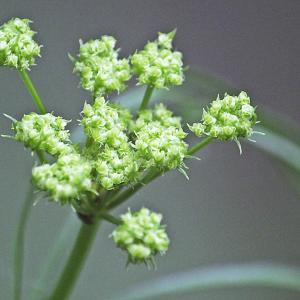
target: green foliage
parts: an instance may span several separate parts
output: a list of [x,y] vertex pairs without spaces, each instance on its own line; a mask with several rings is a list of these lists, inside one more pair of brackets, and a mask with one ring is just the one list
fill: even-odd
[[122,291],[118,296],[109,298],[113,300],[140,300],[157,299],[162,296],[187,293],[198,291],[205,291],[215,289],[250,287],[260,287],[280,289],[286,289],[300,293],[300,269],[291,267],[287,265],[256,263],[251,264],[240,264],[200,268],[183,272],[180,272],[154,279]]

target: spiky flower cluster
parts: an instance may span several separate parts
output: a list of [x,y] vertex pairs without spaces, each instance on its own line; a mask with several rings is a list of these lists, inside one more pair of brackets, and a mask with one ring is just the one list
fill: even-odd
[[15,121],[12,127],[15,131],[15,139],[18,141],[23,142],[25,146],[33,150],[45,151],[50,154],[55,156],[71,152],[72,150],[69,143],[69,131],[65,129],[68,122],[61,117],[57,117],[49,113],[42,115],[35,113],[31,113],[27,115],[24,115],[21,121]]
[[139,174],[139,165],[136,159],[134,150],[129,142],[126,134],[127,126],[131,119],[131,114],[127,110],[117,107],[108,105],[103,98],[99,97],[95,101],[93,105],[85,104],[82,114],[83,116],[81,123],[87,136],[91,141],[94,147],[87,147],[85,151],[89,157],[93,157],[95,169],[97,173],[97,179],[104,188],[109,190],[118,185],[136,180]]
[[187,134],[183,131],[180,122],[180,118],[172,116],[172,112],[166,109],[165,105],[159,104],[155,106],[154,110],[145,110],[141,112],[133,128],[136,138],[134,145],[137,153],[137,157],[141,160],[142,165],[146,168],[155,167],[164,170],[176,168],[182,168],[183,164],[183,159],[185,158],[187,151],[187,144],[183,141]]
[[121,216],[123,223],[120,225],[113,231],[112,236],[117,246],[124,250],[128,253],[128,261],[134,263],[146,262],[158,253],[163,254],[167,251],[169,244],[169,239],[166,233],[165,228],[161,223],[162,215],[151,211],[146,208],[142,208],[141,210],[133,213],[129,211]]
[[51,165],[49,164],[44,164],[33,168],[32,175],[33,181],[37,188],[48,193],[51,198],[55,201],[58,201],[62,204],[69,203],[75,206],[77,201],[79,203],[86,197],[95,193],[91,179],[92,166],[88,161],[82,158],[79,154],[71,153],[59,157],[56,162]]
[[143,50],[139,51],[132,55],[131,62],[133,69],[133,73],[138,76],[138,84],[143,85],[149,85],[158,89],[165,88],[172,85],[181,85],[184,79],[183,70],[182,54],[178,51],[173,51],[172,46],[172,41],[175,35],[175,30],[169,33],[159,33],[158,39],[152,42],[148,42],[145,46]]
[[[134,263],[151,262],[156,254],[163,254],[168,250],[169,240],[165,228],[161,223],[162,215],[145,208],[133,213],[129,211],[121,216],[121,221],[108,214],[109,210],[128,198],[131,193],[130,183],[137,189],[162,173],[171,169],[177,169],[187,176],[184,170],[184,159],[212,139],[209,138],[189,150],[185,139],[187,135],[182,129],[181,120],[162,104],[158,104],[152,109],[144,109],[149,101],[153,89],[167,88],[172,85],[180,85],[184,81],[182,54],[171,47],[176,32],[159,33],[156,40],[145,45],[144,49],[135,53],[129,59],[119,59],[115,39],[109,35],[80,44],[80,54],[75,58],[70,57],[74,64],[74,71],[80,75],[82,87],[92,93],[93,103],[84,105],[80,123],[87,138],[85,145],[73,145],[69,139],[69,133],[66,129],[67,121],[50,113],[41,115],[34,113],[27,114],[19,121],[9,117],[13,122],[12,128],[15,132],[15,140],[23,142],[25,146],[38,153],[41,165],[34,167],[32,171],[32,181],[39,190],[47,193],[49,198],[62,204],[70,204],[84,222],[91,223],[99,217],[110,221],[115,224],[119,224],[112,234],[115,244],[128,253],[128,262]],[[198,136],[206,135],[223,140],[235,140],[239,146],[238,138],[251,136],[256,119],[255,108],[251,106],[250,99],[244,91],[237,97],[225,95],[224,99],[218,99],[212,102],[208,109],[203,111],[202,121],[188,127]],[[9,21],[0,27],[0,64],[24,70],[34,64],[35,56],[40,54],[40,46],[33,40],[34,32],[29,29],[30,20],[17,18]],[[133,72],[137,77],[138,84],[148,85],[140,110],[135,118],[128,110],[117,104],[107,102],[103,96],[114,91],[123,91]],[[47,162],[48,156],[43,156],[44,152],[51,154],[52,165]],[[30,80],[23,82],[28,85]],[[127,184],[127,189],[121,190]]]
[[16,68],[21,70],[28,69],[35,64],[35,57],[40,55],[40,47],[33,39],[35,32],[31,30],[29,25],[31,21],[27,19],[14,18],[0,26],[0,65]]
[[108,36],[102,36],[101,39],[91,40],[85,43],[81,43],[80,48],[80,52],[77,59],[75,61],[75,66],[74,71],[80,74],[81,82],[81,86],[85,89],[89,91],[95,96],[100,96],[115,91],[121,92],[126,87],[125,82],[129,80],[131,76],[129,63],[127,59],[118,59],[118,50],[114,49],[116,42],[115,38]]
[[198,136],[206,135],[223,140],[236,140],[241,137],[250,137],[254,129],[252,129],[256,122],[257,118],[254,107],[250,103],[250,99],[245,92],[241,92],[238,96],[232,96],[225,94],[224,99],[218,99],[212,102],[207,110],[203,110],[202,122],[198,123],[195,123],[191,126],[189,126],[191,131],[195,133]]

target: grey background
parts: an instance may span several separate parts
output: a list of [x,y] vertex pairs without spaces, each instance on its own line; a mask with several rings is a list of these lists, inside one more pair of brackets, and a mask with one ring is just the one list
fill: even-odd
[[[31,75],[48,109],[75,121],[88,94],[77,88],[78,78],[72,74],[72,67],[67,57],[67,52],[76,53],[78,49],[78,38],[86,39],[108,34],[116,36],[124,56],[143,46],[146,40],[154,38],[157,31],[177,29],[176,45],[184,54],[186,64],[198,67],[229,80],[239,87],[249,92],[257,105],[267,105],[274,110],[283,112],[299,122],[300,113],[299,108],[299,27],[300,1],[139,1],[25,1],[0,1],[0,19],[1,23],[14,16],[27,17],[33,20],[38,40],[43,44],[42,57],[32,71]],[[133,267],[127,272],[124,267],[126,257],[106,238],[113,228],[107,224],[103,225],[72,299],[109,299],[110,294],[139,281],[180,270],[211,264],[263,260],[300,265],[299,248],[300,244],[299,227],[299,200],[273,161],[250,146],[244,145],[244,155],[240,157],[234,144],[218,143],[208,147],[201,155],[203,161],[190,163],[190,182],[186,181],[179,173],[173,172],[156,181],[135,196],[130,203],[131,207],[147,206],[163,212],[173,244],[167,256],[158,260],[159,268],[157,272],[149,272],[143,267]],[[0,182],[1,198],[0,223],[0,299],[11,299],[12,265],[12,245],[18,216],[30,176],[33,160],[20,144],[2,138],[0,150]],[[33,210],[26,247],[25,294],[29,291],[37,273],[39,264],[44,258],[63,224],[68,209],[41,201]],[[14,70],[0,68],[0,112],[17,117],[34,109],[30,98]],[[164,299],[299,299],[299,295],[282,291],[273,291],[266,289],[244,289],[236,291],[230,290],[174,297]],[[9,133],[9,122],[1,116],[0,121],[0,133]],[[119,210],[126,210],[127,204]]]

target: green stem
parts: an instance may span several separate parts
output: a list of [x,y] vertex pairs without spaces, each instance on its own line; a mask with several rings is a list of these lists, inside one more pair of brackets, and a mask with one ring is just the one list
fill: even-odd
[[[162,174],[162,172],[158,170],[154,169],[150,171],[149,171],[141,181],[133,185],[132,187],[118,193],[111,198],[109,202],[106,206],[108,210],[112,209],[124,202],[130,197],[134,194],[145,185],[147,184]],[[210,137],[207,137],[200,142],[194,146],[188,151],[188,155],[192,155],[196,152],[200,150],[209,144],[214,138]]]
[[97,231],[99,227],[99,221],[91,225],[82,224],[74,245],[71,253],[67,261],[63,270],[56,286],[54,290],[48,299],[49,300],[64,300],[69,298],[82,269],[85,261],[87,258],[93,242],[96,236]]
[[214,138],[209,136],[210,137],[207,137],[200,142],[196,144],[196,145],[189,149],[188,154],[188,155],[192,155],[203,148],[211,142]]
[[105,212],[101,212],[98,214],[98,218],[99,216],[100,218],[105,220],[113,224],[118,225],[122,224],[122,220],[111,215]]
[[142,178],[140,182],[138,182],[131,187],[114,195],[107,204],[106,207],[108,210],[112,209],[126,201],[126,200],[147,184],[156,178],[161,175],[161,172],[155,169],[151,170]]
[[150,100],[151,96],[153,92],[154,88],[153,86],[148,85],[145,92],[142,102],[140,106],[139,111],[146,109]]
[[45,160],[44,152],[43,152],[39,150],[37,150],[36,153],[38,157],[41,164],[46,163],[46,158]]
[[43,103],[36,90],[26,70],[18,70],[19,74],[25,85],[32,97],[40,113],[45,114],[46,112],[46,110]]
[[24,254],[25,234],[27,222],[30,211],[32,207],[33,187],[30,183],[30,187],[27,193],[25,201],[21,209],[21,213],[17,229],[16,237],[14,245],[14,300],[21,300],[22,286],[23,273],[24,265]]

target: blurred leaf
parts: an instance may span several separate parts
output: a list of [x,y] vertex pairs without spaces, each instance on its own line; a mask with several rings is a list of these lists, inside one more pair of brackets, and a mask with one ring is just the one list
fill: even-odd
[[41,268],[34,285],[31,290],[31,295],[29,299],[33,300],[37,300],[44,299],[48,292],[51,288],[57,276],[63,267],[65,260],[68,256],[70,251],[70,245],[73,245],[81,225],[81,221],[78,218],[73,211],[70,211],[66,218],[65,223],[54,244],[49,250],[49,254],[45,260]]
[[21,208],[20,217],[17,224],[17,231],[14,244],[14,299],[17,300],[22,299],[22,288],[23,280],[24,260],[25,252],[24,254],[25,244],[25,238],[27,225],[31,210],[33,206],[34,200],[33,190],[34,191],[32,184],[30,183],[26,196],[25,200]]
[[295,171],[300,175],[300,146],[288,138],[275,132],[273,132],[266,127],[262,126],[257,126],[258,130],[265,133],[265,136],[255,136],[256,141],[253,145],[259,149],[267,153],[273,157],[279,160]]
[[195,269],[190,271],[174,273],[160,278],[148,281],[122,291],[118,296],[110,297],[110,300],[151,300],[161,296],[170,295],[195,291],[203,291],[216,289],[250,287],[258,287],[279,288],[299,292],[300,294],[300,269],[283,265],[257,263],[258,264],[241,264]]

